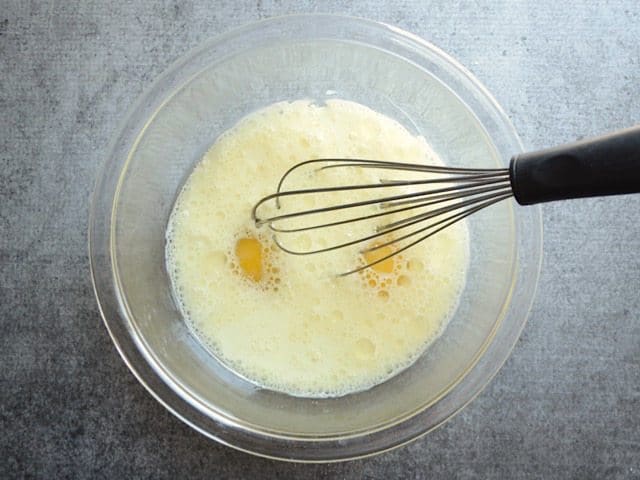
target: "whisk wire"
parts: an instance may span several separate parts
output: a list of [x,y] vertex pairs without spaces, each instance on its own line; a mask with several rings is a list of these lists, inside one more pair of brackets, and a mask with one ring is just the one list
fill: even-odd
[[[288,219],[293,217],[287,215],[283,215],[269,218],[269,226],[272,231],[279,233],[293,233],[325,228],[364,221],[385,216],[434,205],[460,198],[459,193],[455,192],[447,193],[440,195],[431,195],[430,192],[420,192],[416,193],[417,198],[407,200],[394,202],[384,202],[384,199],[375,199],[368,202],[367,205],[378,203],[381,209],[388,209],[384,211],[325,223],[320,223],[302,227],[292,228],[282,228],[275,225],[275,221]],[[492,186],[478,189],[467,192],[467,196],[471,196],[488,192],[496,192],[508,188],[508,184],[500,183]],[[328,210],[318,209],[316,213],[323,213]],[[302,214],[306,215],[312,212],[303,210]],[[472,185],[464,188],[470,188],[474,185]],[[403,207],[393,209],[393,207]]]
[[[298,163],[285,172],[279,181],[276,193],[264,197],[253,207],[252,216],[257,226],[266,225],[276,234],[286,234],[339,226],[435,206],[436,208],[376,227],[373,233],[321,248],[306,250],[297,250],[287,246],[274,234],[274,241],[279,248],[292,255],[308,255],[327,252],[367,242],[371,242],[427,221],[427,225],[360,250],[360,253],[372,252],[385,247],[400,245],[387,255],[343,273],[339,276],[349,275],[376,265],[408,249],[472,214],[512,196],[509,169],[488,169],[458,168],[364,159],[328,159],[308,160]],[[382,179],[376,183],[283,190],[284,181],[295,171],[303,167],[321,163],[325,164],[313,171],[348,167],[429,173],[429,179]],[[272,200],[278,210],[282,208],[281,199],[288,197],[389,188],[403,186],[424,186],[420,191],[380,196],[374,198],[286,212],[262,218],[257,214],[260,207]],[[354,215],[344,219],[313,223],[309,225],[286,227],[280,225],[283,221],[374,205],[378,205],[382,211],[368,214]],[[407,245],[401,245],[404,241],[409,241]]]
[[[253,207],[252,217],[258,226],[281,220],[351,208],[366,206],[378,203],[381,204],[423,196],[468,189],[475,187],[501,183],[505,183],[506,179],[502,177],[489,177],[469,176],[457,178],[421,180],[412,182],[411,185],[422,185],[440,183],[453,183],[457,181],[464,181],[469,183],[423,191],[400,194],[379,198],[341,204],[293,212],[262,219],[258,217],[257,210],[264,204],[269,201],[292,196],[359,190],[382,188],[389,188],[389,185],[380,183],[372,184],[354,185],[282,191],[264,197]],[[281,207],[277,201],[277,208]]]
[[[356,245],[360,243],[364,243],[414,225],[432,218],[469,206],[477,205],[471,209],[473,213],[494,203],[495,198],[501,200],[512,195],[511,191],[503,190],[498,196],[494,195],[487,195],[471,199],[457,204],[455,210],[449,207],[445,207],[412,217],[403,221],[396,222],[397,225],[391,224],[385,226],[373,233],[359,238],[327,247],[305,251],[295,250],[288,248],[274,237],[277,246],[287,253],[295,255],[308,255],[327,252],[350,246]],[[466,210],[445,218],[411,233],[393,239],[389,241],[372,247],[361,252],[373,251],[406,239],[413,235],[420,233],[449,220],[459,217],[464,218]],[[480,205],[475,204],[486,201]]]
[[445,229],[463,219],[487,207],[512,196],[510,192],[508,195],[497,197],[493,199],[475,207],[459,213],[448,218],[404,236],[399,239],[394,239],[382,244],[372,247],[360,253],[364,253],[377,250],[395,243],[401,239],[405,239],[423,232],[448,220],[445,224],[414,241],[374,261],[349,271],[338,274],[338,276],[345,276],[359,272],[374,266],[399,254]]

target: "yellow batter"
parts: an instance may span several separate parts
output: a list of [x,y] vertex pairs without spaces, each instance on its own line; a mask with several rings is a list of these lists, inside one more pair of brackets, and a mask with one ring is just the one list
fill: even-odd
[[[357,103],[333,99],[320,107],[308,101],[282,102],[251,114],[217,140],[191,174],[179,196],[167,229],[167,265],[182,312],[195,335],[222,361],[240,375],[267,388],[308,397],[338,396],[372,387],[409,366],[440,333],[456,307],[464,283],[468,259],[468,237],[465,223],[460,223],[361,274],[339,277],[334,275],[356,265],[353,250],[301,257],[284,254],[274,245],[266,228],[256,229],[251,219],[251,208],[262,197],[273,192],[281,175],[295,163],[312,158],[347,157],[442,164],[422,137],[414,137],[398,123]],[[350,172],[345,168],[346,182],[377,181],[380,171]],[[309,248],[316,240],[312,234],[301,236],[295,240]],[[376,254],[367,254],[366,261],[374,260]]]

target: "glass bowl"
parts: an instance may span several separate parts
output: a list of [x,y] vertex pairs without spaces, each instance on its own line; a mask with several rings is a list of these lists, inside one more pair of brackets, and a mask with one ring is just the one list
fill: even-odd
[[321,102],[334,97],[359,102],[399,121],[413,133],[423,135],[449,166],[501,168],[523,148],[513,127],[493,98],[466,69],[436,47],[395,27],[360,19],[326,15],[303,15],[270,19],[239,29],[212,40],[178,60],[146,92],[130,110],[111,144],[92,198],[89,232],[89,251],[95,293],[105,323],[124,361],[149,392],[176,416],[206,436],[238,449],[266,457],[298,461],[337,461],[371,455],[402,445],[444,423],[479,393],[506,360],[524,324],[536,289],[541,257],[541,211],[535,207],[522,208],[507,200],[470,217],[471,257],[467,282],[457,310],[444,332],[410,368],[374,388],[338,398],[305,399],[263,389],[235,375],[205,350],[189,331],[174,301],[164,259],[165,229],[175,198],[190,171],[218,136],[248,113],[278,101],[308,98]]

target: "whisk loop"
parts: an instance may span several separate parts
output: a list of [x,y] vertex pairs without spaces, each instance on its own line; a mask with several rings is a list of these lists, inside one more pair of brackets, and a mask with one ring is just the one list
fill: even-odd
[[[343,276],[358,272],[382,262],[406,250],[470,215],[482,209],[511,196],[508,169],[466,169],[374,160],[334,159],[313,159],[296,164],[286,172],[279,181],[276,193],[264,197],[253,207],[252,216],[257,225],[267,225],[274,233],[274,241],[281,250],[293,255],[308,255],[321,253],[361,244],[368,244],[359,253],[366,253],[389,247],[394,247],[391,253],[341,274]],[[314,172],[344,168],[353,168],[391,170],[398,172],[414,172],[426,174],[424,178],[399,179],[381,179],[376,183],[370,183],[285,190],[284,185],[288,177],[298,169],[321,164]],[[291,248],[280,240],[283,235],[354,224],[407,213],[407,217],[373,225],[369,233],[357,237],[318,248],[306,249]],[[305,196],[318,196],[324,194],[368,192],[383,192],[370,198],[307,208],[299,208]],[[345,218],[299,223],[294,222],[303,218],[320,218],[323,214],[356,211],[361,213],[347,213]],[[269,201],[275,205],[275,213],[261,217],[260,212]],[[285,198],[292,199],[293,210],[283,210]],[[388,191],[395,188],[404,190],[392,194]],[[418,191],[405,191],[409,187],[418,187]],[[367,207],[367,213],[362,213],[362,209]]]

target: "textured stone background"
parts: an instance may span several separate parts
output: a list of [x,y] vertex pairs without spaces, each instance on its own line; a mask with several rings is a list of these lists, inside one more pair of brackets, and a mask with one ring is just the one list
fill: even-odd
[[540,147],[640,122],[640,4],[635,0],[440,1],[400,0],[354,2],[222,1],[55,1],[0,0],[0,477],[73,478],[187,478],[499,478],[640,478],[640,196],[544,205],[545,257],[540,286],[530,320],[513,354],[492,384],[466,410],[438,431],[402,449],[370,459],[335,465],[292,465],[251,457],[207,440],[169,414],[137,382],[116,353],[99,316],[89,282],[86,231],[89,193],[106,145],[127,107],[173,60],[208,37],[256,19],[293,12],[341,12],[396,24],[439,45],[469,67],[499,100],[529,147]]

